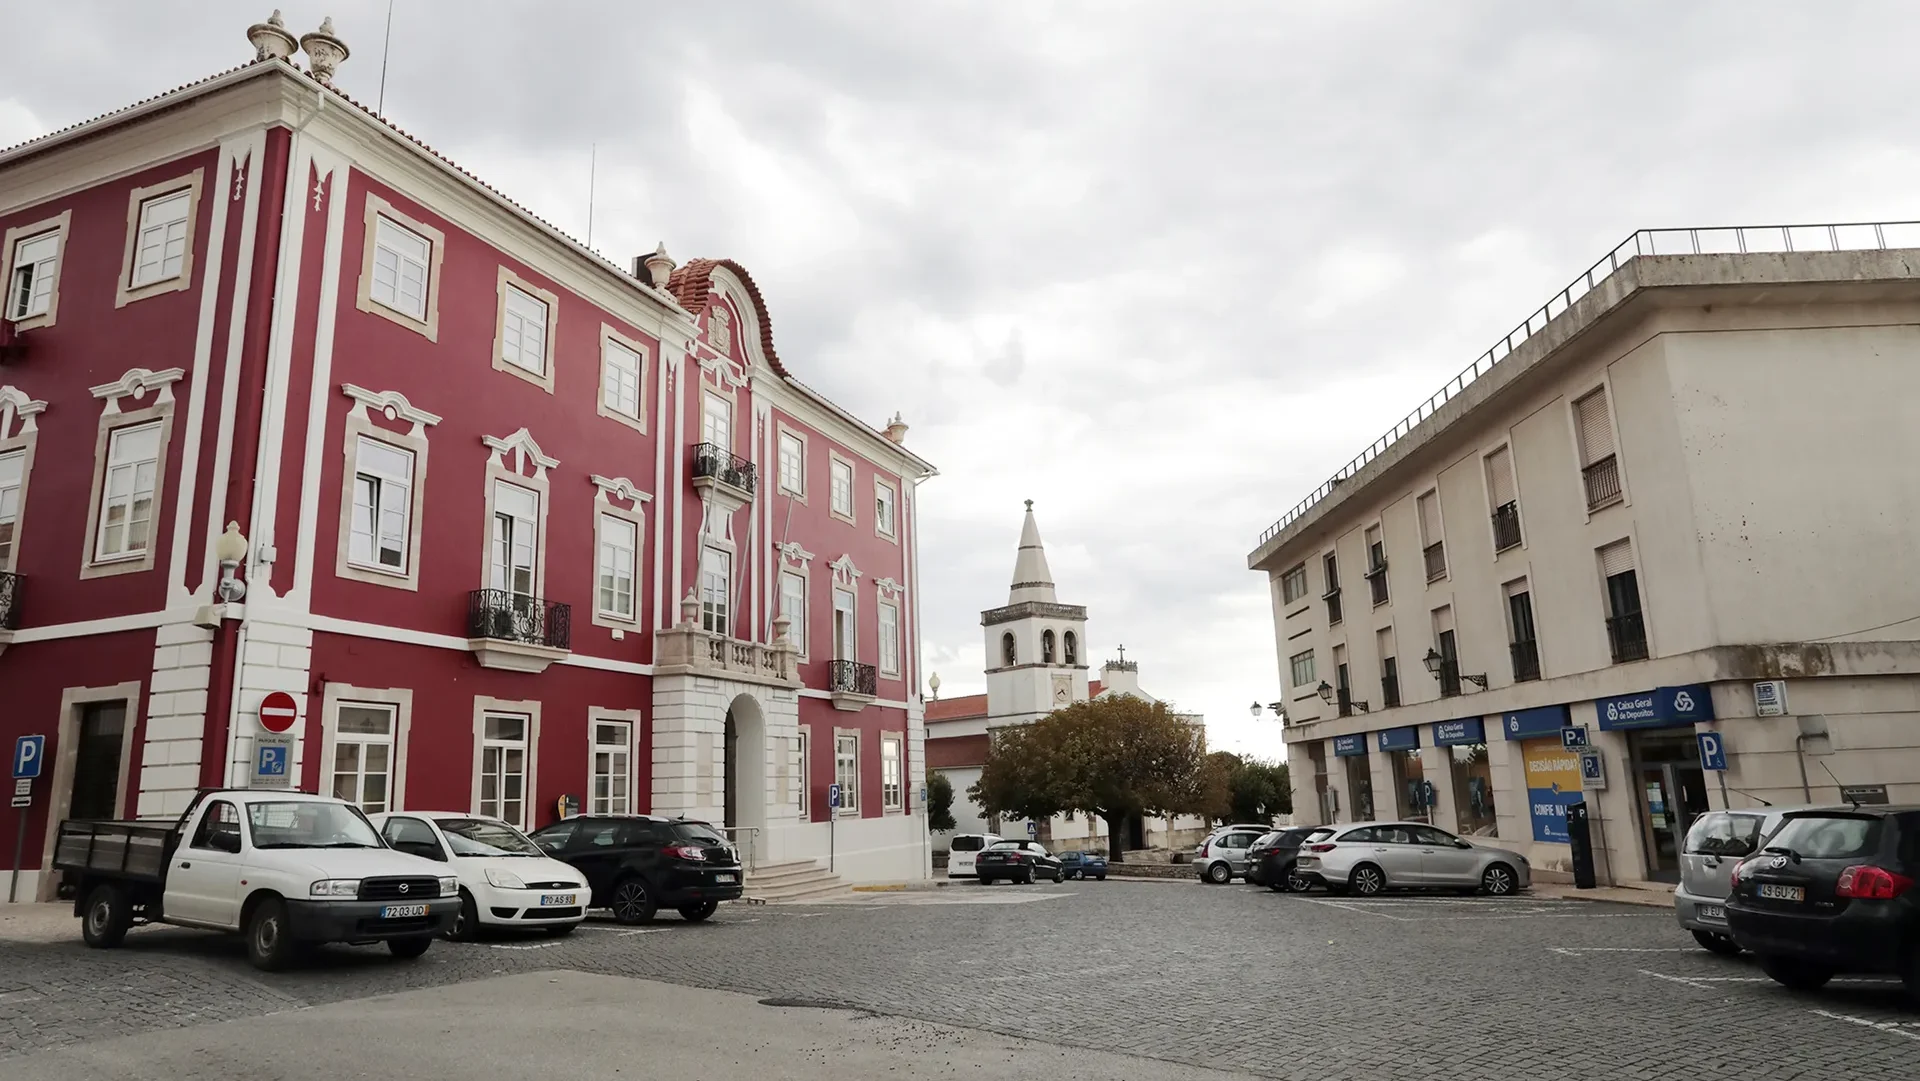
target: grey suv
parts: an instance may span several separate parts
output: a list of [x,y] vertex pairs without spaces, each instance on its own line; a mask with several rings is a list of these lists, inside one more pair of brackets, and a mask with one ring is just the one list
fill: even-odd
[[1258,838],[1272,831],[1271,825],[1238,824],[1218,829],[1196,848],[1194,858],[1197,874],[1201,880],[1216,884],[1228,884],[1235,878],[1246,878],[1249,866],[1249,849]]
[[1690,931],[1703,948],[1729,957],[1743,952],[1728,932],[1726,909],[1732,867],[1761,848],[1765,840],[1779,830],[1786,814],[1806,807],[1765,807],[1708,812],[1695,819],[1687,834],[1681,857],[1681,881],[1675,891],[1675,913],[1680,926]]

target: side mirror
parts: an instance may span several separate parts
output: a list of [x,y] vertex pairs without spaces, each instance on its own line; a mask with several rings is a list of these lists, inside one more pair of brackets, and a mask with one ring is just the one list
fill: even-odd
[[241,840],[238,832],[221,832],[210,833],[209,842],[215,849],[231,854],[238,854],[241,850]]

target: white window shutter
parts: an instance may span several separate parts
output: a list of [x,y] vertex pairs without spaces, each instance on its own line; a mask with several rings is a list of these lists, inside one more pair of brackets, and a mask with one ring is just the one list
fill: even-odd
[[1611,577],[1634,569],[1634,565],[1630,541],[1624,539],[1599,549],[1599,556],[1603,577]]
[[1606,393],[1602,387],[1575,402],[1576,425],[1583,466],[1591,465],[1616,452],[1608,412]]
[[1487,457],[1488,479],[1492,505],[1496,508],[1516,500],[1515,486],[1510,449],[1503,446]]

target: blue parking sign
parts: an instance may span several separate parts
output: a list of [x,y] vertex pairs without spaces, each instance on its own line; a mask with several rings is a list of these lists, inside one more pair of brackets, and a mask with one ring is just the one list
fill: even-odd
[[1717,732],[1702,732],[1697,735],[1700,761],[1703,769],[1709,771],[1727,771],[1727,752],[1724,736]]
[[12,760],[11,777],[16,780],[39,778],[41,772],[41,762],[44,755],[45,735],[40,735],[18,736]]
[[841,806],[842,792],[841,787],[838,783],[829,784],[828,797],[829,808],[838,810]]
[[269,745],[258,747],[258,761],[256,765],[256,773],[262,777],[284,777],[287,771],[287,747]]

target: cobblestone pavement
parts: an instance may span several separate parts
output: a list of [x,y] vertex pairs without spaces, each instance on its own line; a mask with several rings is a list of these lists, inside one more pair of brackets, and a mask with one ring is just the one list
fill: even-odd
[[1818,995],[1793,995],[1767,981],[1750,963],[1707,955],[1662,910],[1566,900],[1427,897],[1369,901],[1184,883],[1111,882],[956,888],[925,893],[869,894],[821,905],[729,906],[704,926],[666,917],[648,929],[592,923],[568,939],[508,938],[473,944],[440,943],[416,963],[398,963],[380,949],[330,949],[311,967],[271,977],[249,969],[238,941],[174,928],[137,929],[117,951],[88,951],[77,938],[0,938],[0,1062],[84,1039],[224,1020],[496,975],[567,969],[862,1007],[875,1012],[1281,1078],[1742,1078],[1754,1074],[1753,1048],[1764,1048],[1767,1074],[1910,1080],[1920,1056],[1920,1018],[1888,981],[1839,981]]

